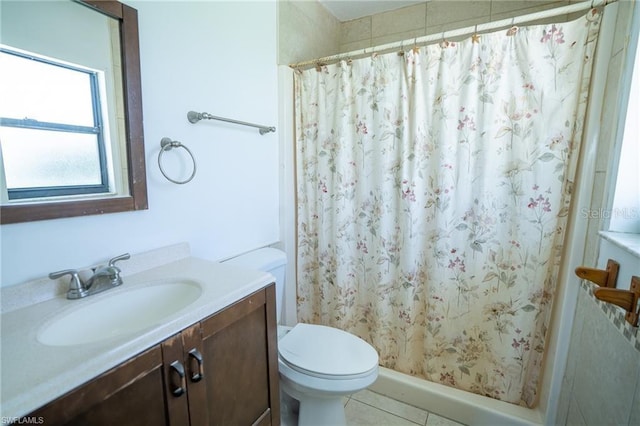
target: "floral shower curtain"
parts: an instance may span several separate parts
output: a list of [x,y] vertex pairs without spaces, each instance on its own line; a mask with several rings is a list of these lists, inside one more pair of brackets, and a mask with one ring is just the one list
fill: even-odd
[[517,404],[534,405],[555,287],[585,114],[592,61],[599,28],[599,13],[593,9],[585,17],[569,23],[524,27],[472,37],[461,42],[443,42],[399,54],[394,53],[347,61],[295,73],[298,242],[298,313],[299,321],[334,326],[361,336],[378,350],[382,366],[429,380]]

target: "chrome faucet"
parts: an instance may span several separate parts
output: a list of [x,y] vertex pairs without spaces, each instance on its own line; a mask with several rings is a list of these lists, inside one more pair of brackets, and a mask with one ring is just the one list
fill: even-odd
[[127,253],[110,259],[107,265],[100,266],[92,270],[93,275],[85,282],[81,279],[77,270],[71,269],[54,272],[49,274],[49,279],[57,279],[65,275],[70,275],[71,277],[67,294],[67,299],[77,299],[86,297],[120,285],[123,283],[122,277],[120,275],[121,269],[115,265],[116,262],[130,258],[130,254]]

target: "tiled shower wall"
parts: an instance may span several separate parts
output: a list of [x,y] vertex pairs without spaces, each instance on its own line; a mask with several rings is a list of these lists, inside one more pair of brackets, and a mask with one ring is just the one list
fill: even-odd
[[595,299],[593,295],[594,284],[583,282],[579,294],[570,347],[569,355],[560,396],[556,424],[573,426],[590,425],[596,426],[605,425],[632,426],[640,424],[640,339],[636,329],[625,322],[621,308]]
[[[340,52],[346,52],[398,41],[407,40],[429,34],[436,34],[444,31],[477,25],[567,5],[576,2],[564,1],[499,0],[460,1],[444,0],[433,0],[427,2],[342,23],[340,39]],[[555,22],[567,19],[567,15],[559,18],[554,18]]]
[[[345,22],[340,22],[316,1],[298,0],[279,0],[278,5],[278,64],[286,65],[397,41],[408,40],[425,35],[496,21],[580,2],[583,0],[559,1],[507,0],[479,0],[473,1],[451,0],[434,0],[395,10],[368,16]],[[556,22],[572,18],[567,15],[551,19]]]
[[[417,37],[513,17],[568,5],[579,1],[487,0],[468,1],[452,0],[434,0],[388,12],[376,14],[345,22],[340,22],[316,1],[296,0],[279,0],[278,5],[278,64],[286,65],[397,41],[408,40]],[[553,18],[554,21],[569,19],[569,15]]]
[[336,54],[339,50],[340,42],[340,22],[332,15],[317,1],[285,0],[279,0],[277,4],[278,22],[278,55],[277,60],[279,65],[286,65]]

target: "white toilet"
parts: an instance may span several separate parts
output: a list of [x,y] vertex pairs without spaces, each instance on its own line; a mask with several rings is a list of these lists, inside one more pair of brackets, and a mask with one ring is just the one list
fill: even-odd
[[[318,325],[299,323],[293,328],[278,326],[279,369],[281,390],[299,402],[298,424],[302,426],[311,425],[321,425],[334,426],[345,425],[343,397],[366,388],[374,382],[378,375],[378,355],[375,349],[365,341],[351,334],[335,328]],[[284,252],[271,248],[262,248],[231,259],[225,262],[239,266],[268,272],[275,276],[276,290],[277,317],[279,325],[284,289],[284,282],[286,266],[286,256]],[[283,403],[283,410],[288,405]]]

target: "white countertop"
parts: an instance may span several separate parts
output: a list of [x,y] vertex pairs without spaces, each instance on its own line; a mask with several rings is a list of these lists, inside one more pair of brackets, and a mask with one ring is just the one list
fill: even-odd
[[[178,332],[273,282],[273,277],[267,273],[249,270],[222,263],[212,262],[192,257],[188,257],[164,265],[124,277],[124,285],[80,300],[68,300],[62,296],[5,313],[1,317],[1,384],[0,415],[3,419],[23,416]],[[109,296],[115,292],[165,282],[170,279],[184,279],[198,282],[202,288],[202,295],[190,305],[171,315],[162,323],[134,333],[97,342],[70,346],[49,346],[41,344],[36,338],[37,332],[48,320],[65,310]]]

